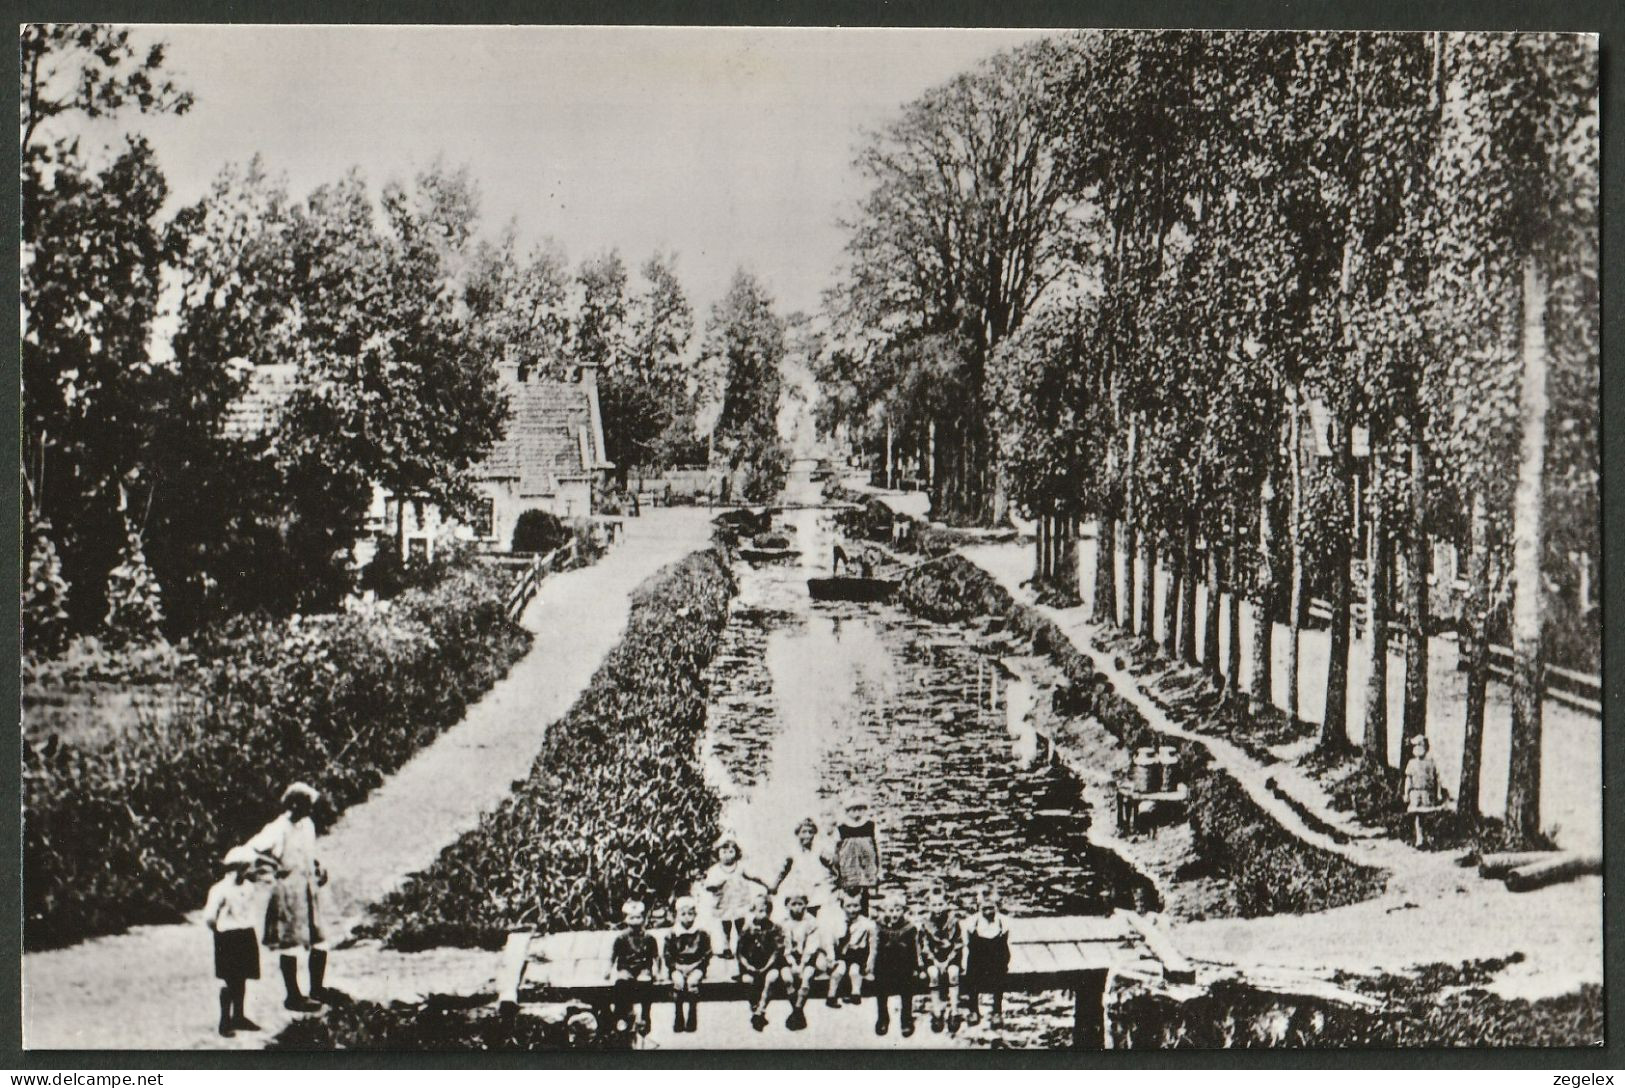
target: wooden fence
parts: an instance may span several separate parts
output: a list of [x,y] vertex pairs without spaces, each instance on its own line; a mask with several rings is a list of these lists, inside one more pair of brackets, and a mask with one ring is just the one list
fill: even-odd
[[573,539],[567,543],[549,552],[535,556],[526,566],[518,582],[510,592],[507,603],[507,613],[510,620],[516,622],[546,577],[557,570],[567,569],[576,560],[578,543]]

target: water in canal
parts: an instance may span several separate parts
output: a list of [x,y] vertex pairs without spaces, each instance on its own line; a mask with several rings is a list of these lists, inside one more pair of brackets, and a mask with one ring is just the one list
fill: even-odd
[[747,872],[775,878],[800,818],[811,815],[824,832],[854,789],[868,795],[881,830],[885,883],[909,889],[911,900],[931,882],[941,881],[963,910],[972,907],[977,887],[995,885],[1011,915],[1076,915],[1146,905],[1147,883],[1116,856],[1085,842],[1075,786],[1065,772],[1051,764],[1026,714],[1035,699],[1046,695],[1010,676],[965,628],[921,621],[896,606],[810,601],[805,579],[827,571],[832,532],[829,512],[810,509],[786,512],[801,554],[798,561],[760,567],[739,563],[739,589],[722,650],[713,666],[710,741],[713,775],[727,802],[725,818],[743,845]]

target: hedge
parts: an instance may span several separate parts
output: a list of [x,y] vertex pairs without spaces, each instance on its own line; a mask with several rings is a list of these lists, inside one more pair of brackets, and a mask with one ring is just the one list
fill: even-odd
[[197,647],[198,660],[174,713],[138,723],[102,744],[85,747],[54,736],[24,744],[24,886],[26,947],[52,947],[137,924],[175,921],[200,906],[221,854],[276,814],[281,790],[292,780],[306,780],[324,793],[326,818],[361,800],[416,751],[461,718],[467,706],[503,676],[529,645],[529,634],[506,620],[504,606],[505,575],[471,561],[446,571],[437,584],[405,591],[392,602],[335,614],[284,620],[239,619]]
[[720,799],[704,778],[702,749],[708,702],[705,672],[721,641],[735,584],[722,554],[708,548],[658,572],[635,592],[627,629],[569,713],[549,729],[541,755],[507,801],[377,907],[364,932],[405,950],[445,945],[499,947],[507,931],[521,925],[544,931],[603,928],[614,924],[628,895],[659,903],[704,872],[719,830]]

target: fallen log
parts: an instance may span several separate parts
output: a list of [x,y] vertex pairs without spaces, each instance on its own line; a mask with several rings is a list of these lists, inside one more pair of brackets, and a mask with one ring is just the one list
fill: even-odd
[[1520,851],[1484,854],[1479,861],[1479,874],[1484,877],[1504,877],[1513,870],[1560,856],[1557,851]]
[[1515,869],[1507,874],[1506,883],[1509,890],[1519,892],[1532,890],[1585,875],[1600,874],[1602,865],[1601,854],[1568,853]]

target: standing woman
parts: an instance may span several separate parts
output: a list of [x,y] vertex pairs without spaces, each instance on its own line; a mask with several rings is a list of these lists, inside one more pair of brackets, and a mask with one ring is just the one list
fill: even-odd
[[[323,990],[327,953],[319,906],[319,889],[328,879],[315,856],[316,828],[311,816],[320,794],[305,783],[293,783],[282,794],[283,813],[265,827],[246,845],[276,862],[277,873],[267,913],[264,946],[280,953],[280,967],[286,991],[285,1008],[301,1012],[317,1011]],[[297,974],[297,952],[307,950],[310,987],[309,999],[300,992]]]

